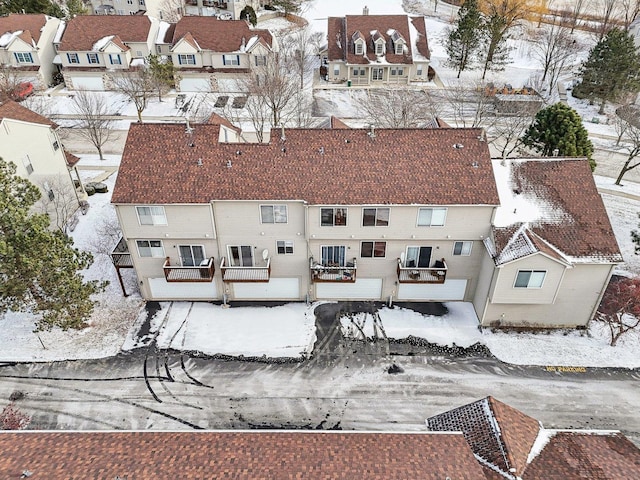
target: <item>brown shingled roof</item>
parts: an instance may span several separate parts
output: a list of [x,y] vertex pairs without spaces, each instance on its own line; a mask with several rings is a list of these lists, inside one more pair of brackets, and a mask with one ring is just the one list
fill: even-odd
[[45,25],[47,21],[46,15],[42,14],[10,14],[7,16],[0,16],[0,35],[9,32],[23,31],[23,33],[20,37],[28,43],[31,44],[30,39],[33,38],[37,44],[41,35],[41,30]]
[[4,118],[12,119],[32,123],[47,125],[54,129],[58,128],[57,124],[49,119],[34,112],[11,100],[6,100],[0,104],[0,121]]
[[185,16],[176,23],[173,33],[173,37],[170,43],[174,45],[183,37],[190,33],[200,47],[200,48],[217,52],[232,52],[239,51],[244,38],[245,45],[252,37],[257,36],[268,45],[272,46],[272,37],[270,32],[265,29],[250,29],[246,21],[242,20],[218,20],[217,18],[209,16]]
[[183,125],[161,124],[131,124],[112,200],[116,203],[205,203],[214,199],[223,200],[287,199],[307,201],[312,204],[378,204],[497,205],[498,197],[487,144],[483,141],[480,129],[378,129],[373,136],[368,129],[287,129],[285,143],[281,142],[279,132],[274,131],[270,144],[221,144],[217,142],[219,126],[198,123],[191,134],[186,133]]
[[73,167],[74,166],[79,162],[80,158],[73,154],[65,150],[64,153],[65,154],[66,162],[69,167]]
[[151,25],[150,17],[133,15],[79,15],[68,21],[60,43],[59,51],[91,51],[94,44],[102,38],[113,35],[118,35],[122,42],[127,43],[135,42],[142,43],[147,41]]
[[355,479],[380,480],[443,480],[447,478],[458,480],[486,480],[482,471],[461,434],[298,432],[38,432],[22,431],[0,433],[0,478],[18,478],[27,469],[35,479],[99,478],[106,479],[121,478],[141,480],[234,478],[251,480],[268,479],[351,480]]

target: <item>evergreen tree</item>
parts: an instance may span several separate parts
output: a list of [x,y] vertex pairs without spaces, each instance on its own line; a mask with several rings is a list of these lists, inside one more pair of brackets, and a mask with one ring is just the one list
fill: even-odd
[[0,315],[8,310],[29,312],[40,314],[37,323],[37,329],[49,329],[55,326],[65,329],[72,328],[82,328],[93,311],[94,303],[90,296],[103,290],[106,283],[94,281],[85,282],[79,271],[90,266],[93,260],[92,255],[73,248],[71,239],[59,230],[53,231],[48,228],[50,223],[48,215],[33,213],[32,207],[40,197],[40,190],[27,180],[17,176],[15,164],[0,159],[0,254]]
[[158,95],[159,101],[162,101],[162,94],[175,86],[177,70],[173,63],[164,57],[152,54],[147,59],[147,64],[151,78],[151,82]]
[[0,15],[11,13],[21,13],[23,12],[27,14],[42,13],[59,18],[64,18],[64,13],[59,5],[55,2],[51,0],[7,0],[3,2],[0,0]]
[[240,19],[248,20],[250,24],[255,27],[257,23],[257,17],[254,9],[249,5],[246,5],[240,13]]
[[530,147],[545,156],[557,155],[571,157],[587,157],[592,170],[594,170],[596,165],[592,157],[594,147],[588,137],[588,133],[582,124],[582,120],[577,112],[567,105],[561,103],[557,103],[539,111],[536,115],[534,122],[527,130],[522,138],[523,144]]
[[449,59],[448,64],[457,70],[457,77],[459,78],[462,71],[470,65],[479,47],[480,36],[480,30],[482,26],[482,19],[478,7],[477,0],[467,0],[460,8],[458,12],[458,17],[454,28],[450,30],[446,41],[445,46]]
[[600,41],[591,50],[587,59],[583,64],[581,72],[582,78],[582,83],[574,88],[575,93],[593,100],[600,100],[600,114],[604,113],[604,108],[607,101],[615,102],[623,99],[625,95],[636,95],[640,90],[640,56],[636,49],[633,38],[628,32],[614,28]]
[[66,0],[66,19],[69,20],[79,15],[85,15],[88,13],[88,9],[84,4],[82,0]]
[[284,12],[285,16],[291,13],[299,13],[303,5],[307,0],[272,0],[271,4],[274,7],[282,9]]
[[508,27],[506,26],[505,19],[500,15],[495,13],[483,18],[481,33],[481,39],[484,49],[482,54],[483,70],[482,79],[486,78],[486,73],[491,70],[498,71],[502,70],[509,59],[509,54],[510,48],[506,42],[509,38],[508,33]]

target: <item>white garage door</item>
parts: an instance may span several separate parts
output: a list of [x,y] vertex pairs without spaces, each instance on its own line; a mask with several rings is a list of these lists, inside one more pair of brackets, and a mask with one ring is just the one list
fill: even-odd
[[100,91],[104,90],[104,86],[103,82],[102,77],[71,77],[74,89],[82,89],[87,90]]
[[238,299],[271,299],[296,300],[300,299],[299,278],[272,278],[269,282],[261,283],[241,283],[237,282],[233,284],[233,298]]
[[157,300],[213,300],[218,298],[216,288],[215,282],[167,282],[164,277],[161,278],[153,278],[149,279],[149,285],[151,292],[152,299]]
[[180,92],[209,92],[211,89],[210,83],[208,79],[192,78],[185,79],[180,79]]
[[399,284],[397,300],[419,300],[446,301],[463,300],[465,295],[467,280],[463,279],[456,279],[452,280],[446,280],[444,284]]
[[357,299],[380,300],[382,292],[382,279],[358,279],[353,283],[320,283],[316,284],[316,297],[319,299]]

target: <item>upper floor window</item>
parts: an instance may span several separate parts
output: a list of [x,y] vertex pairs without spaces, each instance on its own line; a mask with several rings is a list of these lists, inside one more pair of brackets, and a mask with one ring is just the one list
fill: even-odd
[[88,63],[93,64],[99,64],[99,57],[97,53],[88,53],[87,56]]
[[140,225],[167,225],[167,220],[164,207],[162,206],[140,206],[135,208],[136,210]]
[[223,65],[229,65],[238,66],[240,62],[239,61],[239,55],[223,55]]
[[384,258],[386,254],[386,242],[364,241],[366,242],[361,242],[361,251],[360,256],[364,258]]
[[538,270],[519,270],[515,281],[514,288],[541,288],[543,284],[546,275],[546,271]]
[[261,217],[261,223],[287,223],[287,209],[286,205],[263,205],[260,207]]
[[33,63],[33,61],[32,54],[28,52],[23,52],[25,53],[19,52],[15,52],[14,54],[15,58],[18,63]]
[[362,55],[364,52],[364,47],[362,42],[359,41],[355,43],[355,54],[360,55]]
[[455,256],[468,256],[471,254],[472,246],[473,242],[469,241],[457,241],[454,243],[453,254]]
[[122,63],[121,58],[119,54],[109,54],[109,56],[110,64],[115,65],[121,65]]
[[329,208],[321,208],[321,226],[347,226],[347,209],[338,207],[331,207]]
[[178,57],[178,63],[181,65],[195,65],[196,63],[195,59],[195,55],[191,54],[179,54]]
[[395,52],[395,54],[400,55],[403,53],[403,42],[399,41],[397,41],[394,46]]
[[375,47],[375,54],[378,55],[383,55],[384,53],[384,44],[381,40],[380,42],[376,42]]
[[277,241],[276,244],[276,248],[277,254],[284,254],[289,255],[294,253],[294,242],[292,241]]
[[165,257],[162,241],[158,240],[138,240],[136,241],[138,252],[140,257],[159,258]]
[[70,64],[79,64],[79,59],[78,54],[74,53],[67,53],[67,59]]
[[25,155],[22,160],[23,162],[23,164],[26,170],[28,175],[32,174],[34,170],[31,161],[28,155]]
[[376,208],[363,208],[363,226],[388,226],[389,224],[390,209],[386,207],[380,207]]
[[418,213],[418,217],[417,226],[444,226],[445,222],[447,209],[445,208],[420,208]]
[[264,55],[256,55],[255,58],[255,65],[258,66],[265,66],[267,61],[267,57]]
[[156,45],[156,53],[161,54],[162,52],[162,46],[160,45]]

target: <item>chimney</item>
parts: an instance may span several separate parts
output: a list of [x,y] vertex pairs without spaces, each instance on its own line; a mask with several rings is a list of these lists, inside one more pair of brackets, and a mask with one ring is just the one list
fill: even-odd
[[364,6],[363,11],[363,15],[369,15],[369,11],[368,6]]

